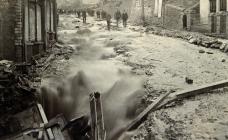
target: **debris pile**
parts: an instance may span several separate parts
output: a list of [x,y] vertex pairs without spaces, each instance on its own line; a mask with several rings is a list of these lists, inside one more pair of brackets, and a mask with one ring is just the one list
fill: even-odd
[[[16,123],[14,118],[13,120],[13,115],[31,107],[36,101],[36,97],[35,94],[36,90],[31,87],[31,83],[29,79],[28,75],[20,73],[22,72],[17,69],[22,67],[20,66],[22,65],[18,65],[11,62],[9,61],[3,60],[1,61],[0,62],[0,111],[0,137],[17,131],[18,127],[17,122]],[[9,125],[12,124],[14,125]]]
[[5,115],[18,113],[19,112],[29,107],[36,100],[35,95],[35,89],[32,88],[28,76],[24,74],[19,73],[17,70],[17,65],[10,62],[5,63],[3,63],[7,61],[0,61],[0,91],[1,89],[0,96],[0,109],[1,107],[0,114],[0,118]]
[[42,56],[34,59],[35,67],[35,72],[41,74],[35,79],[41,79],[39,78],[43,76],[41,75],[46,75],[53,74],[54,71],[56,75],[60,75],[62,74],[57,72],[62,70],[59,69],[64,68],[63,65],[66,65],[66,61],[68,61],[69,60],[71,55],[75,52],[75,48],[74,48],[71,46],[67,46],[60,44],[57,43],[55,46],[55,48],[52,48],[51,52],[48,52]]
[[[144,32],[153,34],[161,36],[165,36],[169,37],[178,38],[188,41],[189,43],[204,47],[214,49],[218,49],[222,51],[223,52],[228,53],[228,43],[222,40],[216,39],[218,38],[208,36],[203,34],[191,32],[182,31],[172,30],[164,29],[157,27],[153,27],[149,26],[146,28],[144,28]],[[140,31],[143,29],[130,28],[134,31]]]

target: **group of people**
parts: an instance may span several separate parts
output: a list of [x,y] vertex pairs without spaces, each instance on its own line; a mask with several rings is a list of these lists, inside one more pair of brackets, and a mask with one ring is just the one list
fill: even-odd
[[117,10],[115,14],[115,18],[117,26],[118,28],[120,20],[122,17],[123,26],[126,27],[127,25],[128,15],[126,11],[124,10],[125,11],[121,14],[120,10]]
[[[88,9],[86,9],[70,10],[66,11],[61,9],[58,11],[60,15],[61,14],[65,13],[69,14],[69,13],[77,15],[78,18],[81,18],[82,16],[83,22],[84,23],[86,23],[87,17],[87,13],[92,16],[93,16],[95,15],[91,13],[95,13],[92,9],[90,13]],[[127,25],[128,15],[126,11],[124,10],[121,14],[120,10],[117,10],[114,14],[114,19],[116,20],[116,24],[118,28],[119,26],[119,24],[122,18],[123,27],[126,27]],[[103,10],[102,11],[98,10],[97,9],[96,14],[97,18],[101,18],[107,21],[107,29],[110,30],[111,26],[111,21],[112,17],[111,14],[108,13]]]
[[[122,12],[121,14],[120,10],[117,10],[114,15],[114,20],[115,18],[117,27],[119,27],[119,23],[122,17],[123,27],[125,27],[127,26],[128,15],[126,11],[124,10],[123,14]],[[108,13],[106,18],[107,22],[107,26],[108,30],[110,30],[111,20],[111,15],[109,14]]]

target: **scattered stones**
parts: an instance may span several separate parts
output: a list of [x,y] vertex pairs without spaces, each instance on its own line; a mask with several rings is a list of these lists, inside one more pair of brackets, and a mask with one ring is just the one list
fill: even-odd
[[199,53],[205,53],[205,51],[203,50],[199,50]]
[[188,77],[185,77],[185,82],[188,84],[193,84],[193,80]]
[[220,49],[220,50],[225,52],[226,54],[228,51],[228,47],[227,43],[222,42],[224,41],[219,41],[217,38],[213,37],[209,37],[209,36],[198,33],[187,32],[185,31],[170,30],[164,29],[157,27],[148,27],[146,28],[147,32],[157,35],[171,37],[176,38],[180,38],[184,40],[186,40],[191,44],[192,44],[208,48],[216,49]]
[[212,52],[205,52],[208,54],[215,54]]
[[211,47],[211,48],[218,49],[223,45],[220,43],[214,43],[216,44],[212,44]]
[[223,50],[226,48],[227,44],[225,43],[223,43],[220,47],[220,48],[218,49]]
[[197,42],[197,39],[195,38],[193,38],[189,40],[189,43],[194,44],[198,43]]
[[224,49],[224,52],[227,53],[228,51],[228,46],[226,45]]

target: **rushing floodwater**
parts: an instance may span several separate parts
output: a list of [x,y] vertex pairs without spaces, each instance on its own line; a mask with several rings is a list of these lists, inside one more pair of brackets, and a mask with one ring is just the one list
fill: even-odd
[[65,38],[69,44],[77,46],[77,50],[79,50],[78,55],[73,56],[70,60],[70,66],[69,75],[62,79],[58,78],[52,78],[47,80],[43,85],[41,89],[41,93],[43,98],[43,104],[48,117],[49,118],[55,117],[58,114],[63,114],[68,119],[90,114],[89,101],[89,94],[95,92],[100,92],[102,95],[102,100],[105,123],[105,126],[109,139],[126,125],[129,121],[135,117],[136,113],[136,108],[138,100],[137,95],[143,95],[142,86],[143,79],[132,74],[129,67],[114,59],[105,59],[104,55],[109,55],[114,57],[114,53],[113,48],[109,48],[105,42],[110,36],[106,33],[92,33],[85,35],[79,35],[73,31],[68,32],[60,32],[60,37]]

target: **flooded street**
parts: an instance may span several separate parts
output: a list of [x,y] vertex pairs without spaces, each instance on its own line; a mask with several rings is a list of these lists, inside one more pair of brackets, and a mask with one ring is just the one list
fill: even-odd
[[[74,52],[70,58],[56,61],[52,64],[56,71],[43,76],[41,92],[44,97],[43,104],[49,118],[53,117],[62,112],[68,119],[85,115],[89,115],[89,94],[95,92],[100,92],[102,95],[105,123],[108,139],[115,139],[115,134],[128,123],[147,106],[155,100],[158,96],[167,92],[178,91],[195,86],[227,79],[228,77],[228,63],[221,60],[228,60],[227,54],[218,51],[200,47],[178,39],[163,37],[145,33],[144,28],[136,26],[123,27],[117,28],[114,23],[110,31],[106,30],[106,22],[97,20],[89,17],[87,24],[82,24],[82,20],[77,18],[73,15],[61,15],[58,33],[58,37],[63,46],[67,46],[72,48]],[[215,97],[211,101],[212,95],[205,97],[201,96],[184,102],[173,109],[174,108],[163,109],[154,113],[149,116],[147,121],[140,127],[138,132],[134,132],[135,137],[131,139],[160,139],[171,139],[174,137],[178,139],[206,139],[215,137],[225,139],[224,131],[228,130],[228,125],[223,123],[222,119],[228,120],[227,113],[228,107],[221,98],[227,97],[227,95]],[[213,118],[216,113],[217,109],[222,110],[221,116],[220,120],[211,121],[211,119],[204,120],[203,114],[207,111],[207,118]],[[187,84],[185,81],[186,76],[194,80],[193,84]],[[130,30],[134,28],[142,30],[138,32]],[[201,130],[208,126],[209,122],[211,129]],[[205,53],[198,53],[203,49]],[[215,131],[220,135],[214,135]],[[198,129],[203,132],[197,133]],[[217,98],[219,102],[215,104]],[[216,131],[212,128],[216,126]],[[223,90],[220,94],[227,91]]]

